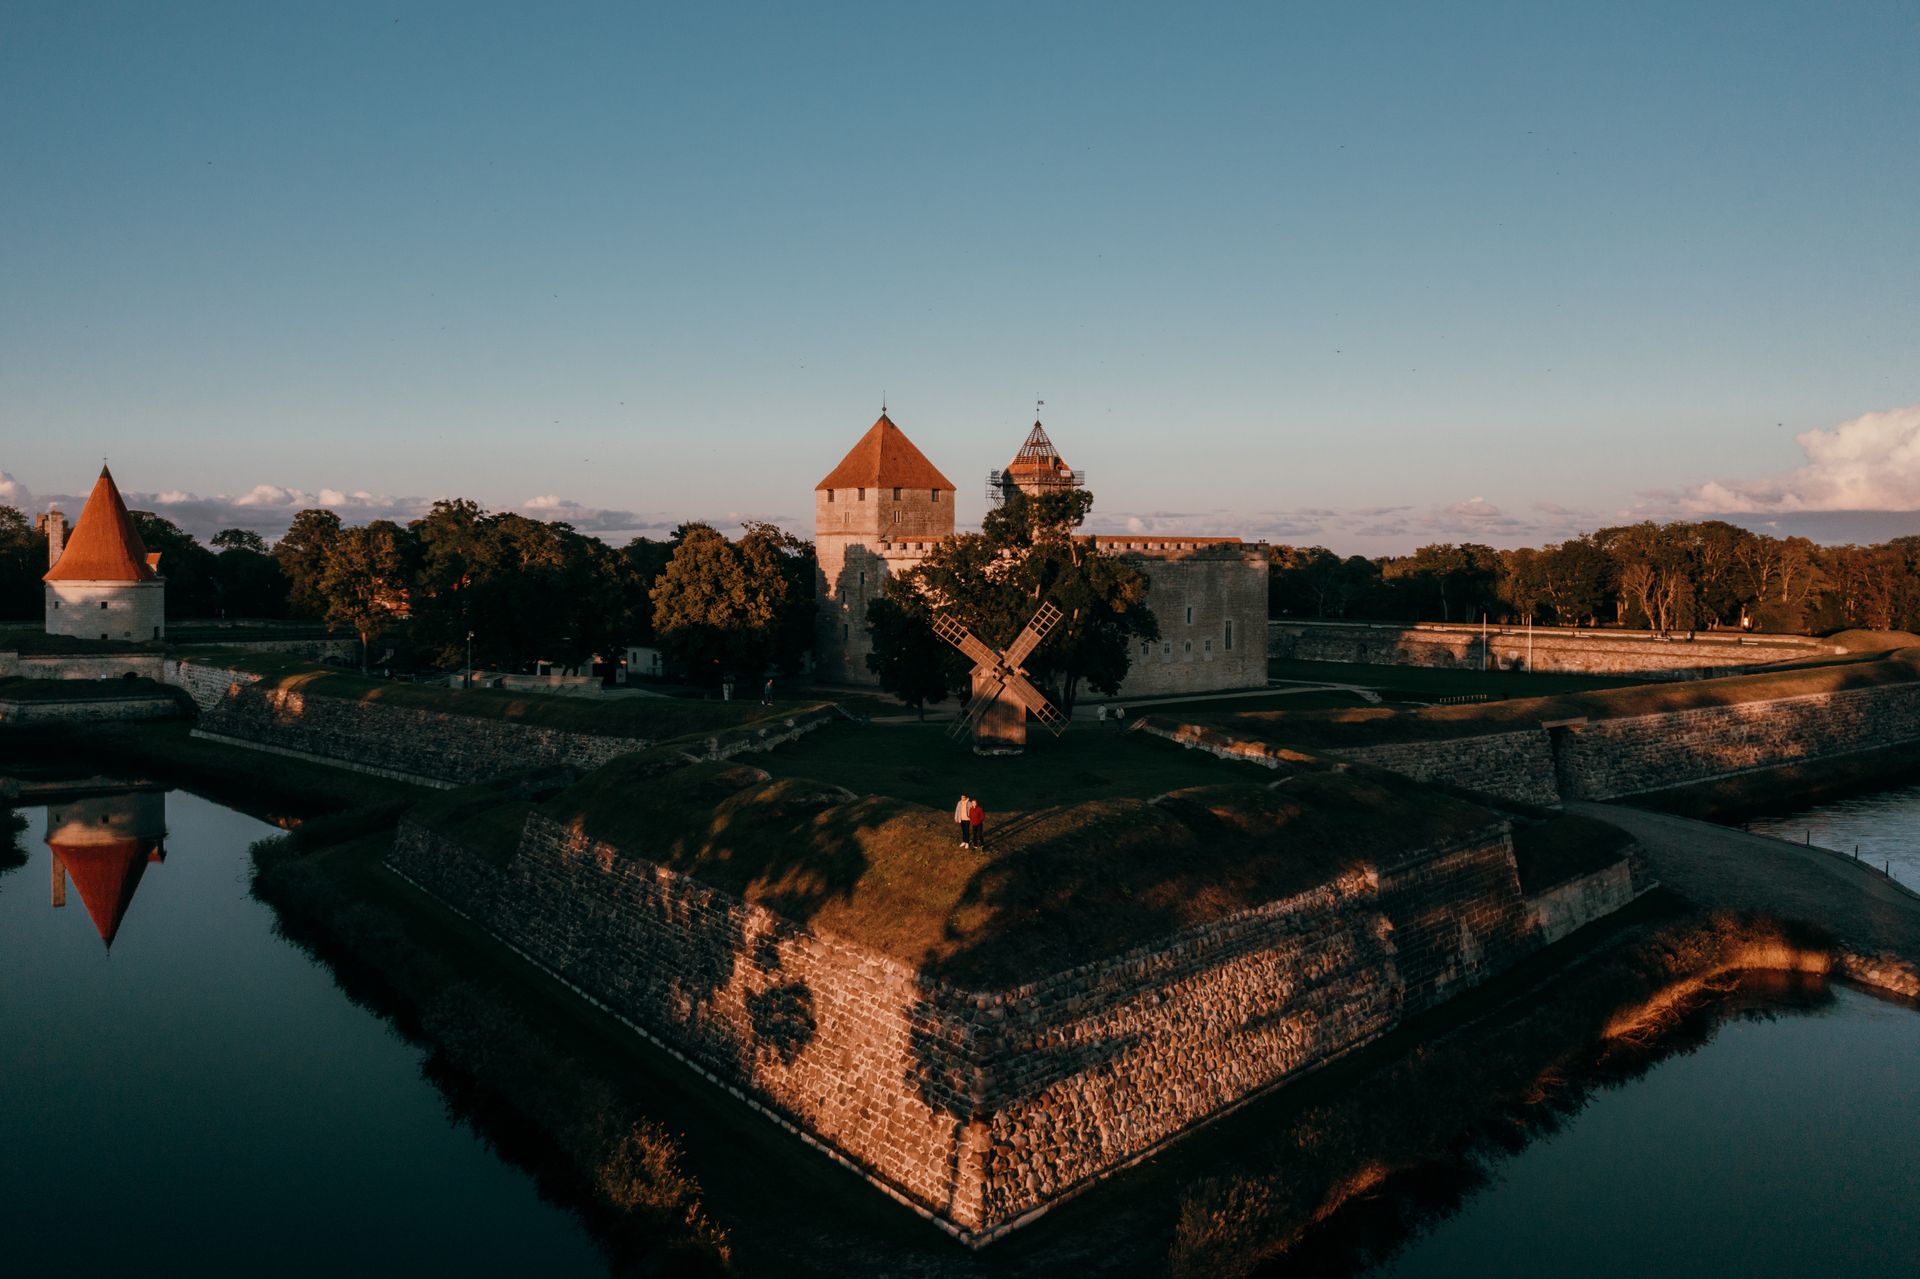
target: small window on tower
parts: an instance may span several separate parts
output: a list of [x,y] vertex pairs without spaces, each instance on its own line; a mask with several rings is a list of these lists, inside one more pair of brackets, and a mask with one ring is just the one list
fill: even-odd
[[892,492],[893,500],[897,501],[902,499],[902,489],[899,487],[895,487]]
[[830,488],[826,490],[827,496],[827,500],[830,504],[835,502],[835,493],[833,489]]
[[108,602],[103,600],[99,605],[100,609],[104,611],[108,609]]
[[1231,651],[1233,647],[1233,622],[1230,620],[1225,622],[1224,627],[1224,646],[1226,650]]
[[936,504],[939,500],[939,489],[934,489],[930,491],[930,501]]
[[857,500],[864,502],[865,498],[865,487],[860,487],[857,491]]
[[860,570],[858,577],[859,585],[863,588],[866,584],[866,571]]
[[1185,607],[1185,622],[1190,626],[1193,622],[1193,607],[1190,605]]

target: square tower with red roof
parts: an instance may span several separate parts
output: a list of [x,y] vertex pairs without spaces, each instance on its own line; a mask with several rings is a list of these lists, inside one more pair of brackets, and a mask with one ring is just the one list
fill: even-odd
[[885,577],[913,568],[938,541],[955,533],[954,486],[884,413],[816,488],[816,526],[818,634],[815,652],[817,674],[825,680],[869,684],[875,680],[864,659],[873,646],[866,625],[866,606],[880,595]]

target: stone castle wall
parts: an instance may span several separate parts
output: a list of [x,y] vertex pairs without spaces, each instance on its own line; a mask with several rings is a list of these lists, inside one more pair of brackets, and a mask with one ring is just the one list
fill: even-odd
[[38,699],[11,700],[0,689],[0,724],[33,724],[172,719],[183,715],[183,709],[177,697],[161,692],[148,696],[87,698],[81,686],[75,698],[58,700]]
[[119,678],[129,675],[154,679],[164,678],[165,657],[156,651],[119,654],[71,654],[25,655],[12,651],[0,651],[0,675],[36,679],[87,681]]
[[1535,628],[1530,641],[1525,628],[1491,628],[1484,645],[1479,627],[1271,621],[1268,625],[1269,654],[1280,659],[1478,669],[1485,663],[1494,669],[1635,676],[1662,679],[1681,679],[1833,654],[1834,645],[1803,637],[1699,632],[1693,640],[1660,637],[1648,632],[1575,631]]
[[1382,1035],[1399,1021],[1498,971],[1538,944],[1503,825],[1456,846],[1414,850],[1373,872],[1356,872],[1292,897],[1010,991],[966,992],[859,946],[814,932],[626,851],[595,842],[535,814],[516,853],[501,867],[416,824],[403,824],[390,865],[750,1103],[970,1242],[983,1242],[1254,1094]]
[[1099,538],[1101,549],[1120,556],[1149,577],[1147,604],[1159,622],[1160,640],[1136,643],[1128,674],[1117,696],[1132,697],[1266,687],[1267,657],[1264,625],[1267,608],[1267,557],[1265,544],[1109,538]]
[[[1737,773],[1920,741],[1920,683],[1884,685],[1739,704],[1579,722],[1470,737],[1325,749],[1339,757],[1388,769],[1419,780],[1531,804],[1557,805],[1564,799],[1602,800],[1705,781]],[[1146,728],[1190,745],[1257,761],[1276,753],[1278,748],[1187,728],[1162,729],[1150,724]]]

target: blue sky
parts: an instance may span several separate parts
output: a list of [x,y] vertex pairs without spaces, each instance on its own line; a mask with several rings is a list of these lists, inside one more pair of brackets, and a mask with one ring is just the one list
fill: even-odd
[[194,522],[271,521],[321,494],[368,514],[447,494],[565,514],[608,531],[752,515],[805,523],[812,485],[874,418],[880,398],[979,511],[979,475],[1006,462],[1042,396],[1049,430],[1097,493],[1102,526],[1236,532],[1378,552],[1435,540],[1535,541],[1632,513],[1920,508],[1920,11],[1909,4],[1067,6],[259,5],[0,3],[0,501],[82,492],[103,454],[126,486]]

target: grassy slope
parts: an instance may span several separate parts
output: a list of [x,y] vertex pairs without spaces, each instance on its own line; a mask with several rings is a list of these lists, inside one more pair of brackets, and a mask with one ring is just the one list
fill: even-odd
[[1904,650],[1879,659],[1813,667],[1798,667],[1750,675],[1605,689],[1543,697],[1405,711],[1375,709],[1286,715],[1282,712],[1248,712],[1219,718],[1232,731],[1309,748],[1329,749],[1413,740],[1440,740],[1527,729],[1550,721],[1581,718],[1602,719],[1744,703],[1920,680],[1920,650]]
[[293,655],[216,652],[194,655],[194,659],[260,674],[273,686],[316,696],[381,703],[392,706],[508,721],[604,736],[633,736],[654,740],[721,731],[771,717],[784,717],[817,710],[820,703],[781,701],[769,710],[754,699],[730,701],[624,696],[599,699],[485,689],[462,690],[434,685],[384,681],[324,668]]
[[[848,937],[976,989],[1004,986],[1060,970],[1170,932],[1297,892],[1386,852],[1485,829],[1496,820],[1488,811],[1381,772],[1301,771],[1276,789],[1242,782],[1250,771],[1144,740],[1140,758],[1157,762],[1162,780],[1191,768],[1209,771],[1216,784],[1191,786],[1151,803],[1110,778],[1098,798],[1078,793],[1065,800],[1032,781],[1034,807],[1006,806],[990,821],[987,853],[960,851],[952,829],[949,804],[959,779],[923,784],[934,806],[870,792],[852,800],[837,785],[730,764],[707,764],[661,773],[636,756],[613,762],[543,806],[548,816],[642,856],[654,859],[824,931]],[[1121,752],[1100,746],[1093,765],[1118,771]],[[1051,771],[1087,764],[1062,754]],[[1022,764],[979,760],[1014,773]]]
[[17,677],[0,677],[0,700],[29,701],[101,700],[150,697],[156,695],[177,696],[179,691],[169,685],[146,678],[94,680],[66,680],[32,679]]

